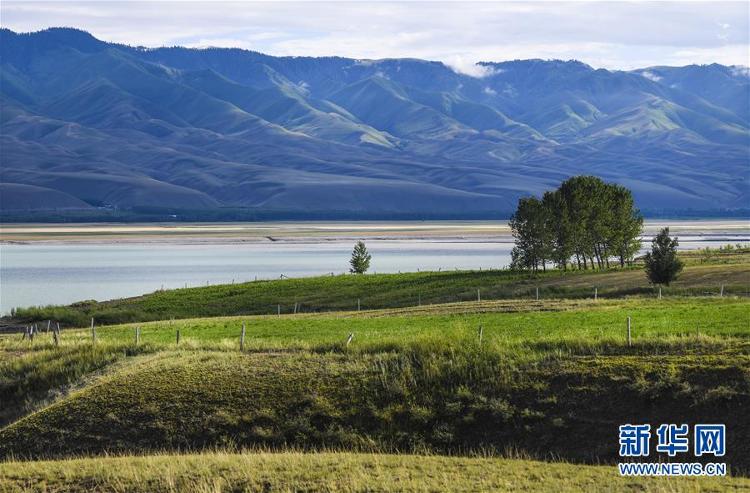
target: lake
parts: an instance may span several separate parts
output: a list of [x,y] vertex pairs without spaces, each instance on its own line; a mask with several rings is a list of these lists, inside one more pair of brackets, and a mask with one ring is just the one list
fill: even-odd
[[[333,226],[316,230],[315,236],[297,229],[283,231],[272,225],[264,225],[262,236],[220,237],[215,233],[176,238],[170,235],[147,237],[140,233],[117,231],[117,239],[81,240],[79,235],[87,228],[78,226],[75,240],[56,236],[53,241],[18,240],[11,225],[4,227],[0,247],[0,312],[6,314],[14,307],[68,303],[89,299],[104,300],[138,295],[161,289],[277,278],[281,276],[296,277],[347,272],[350,253],[355,240],[363,236],[372,255],[371,272],[385,273],[403,271],[461,269],[486,269],[507,267],[513,243],[505,224],[493,229],[481,222],[462,223],[420,223],[413,228],[405,228],[400,222],[391,226],[375,227],[371,224],[363,228]],[[734,243],[750,243],[750,226],[746,222],[727,227],[727,222],[708,221],[704,222],[680,222],[680,248],[691,249]],[[661,222],[647,224],[646,233],[652,233]],[[283,239],[269,239],[268,230]],[[43,232],[50,235],[51,226]]]

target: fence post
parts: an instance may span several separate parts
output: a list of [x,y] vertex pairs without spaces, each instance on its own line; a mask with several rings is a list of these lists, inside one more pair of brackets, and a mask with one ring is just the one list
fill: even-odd
[[180,331],[178,328],[176,331],[176,345],[179,345],[180,341]]
[[92,339],[94,343],[96,342],[96,338],[95,325],[94,317],[92,317],[91,320],[91,327]]
[[422,293],[418,294],[418,306],[421,306],[421,294]]
[[357,300],[357,311],[360,311],[361,309],[361,305],[359,297]]
[[51,320],[48,320],[48,322],[46,330],[47,334],[49,332],[51,323]]
[[477,289],[477,302],[481,302],[481,298],[480,289]]
[[662,289],[660,285],[658,292],[658,299],[662,299]]
[[539,288],[537,285],[536,290],[536,299],[538,302],[539,298]]
[[294,314],[298,313],[297,312],[298,307],[298,303],[296,302],[295,301],[294,310]]
[[280,304],[278,304],[277,307],[277,317],[281,318],[280,317]]
[[627,335],[628,347],[632,346],[631,329],[631,318],[629,315],[627,318]]
[[724,291],[724,286],[722,283],[720,290],[720,297],[723,297]]
[[594,300],[597,301],[598,299],[598,289],[599,288],[595,287],[594,296]]
[[57,332],[53,330],[53,334],[52,332],[53,338],[53,342],[56,347],[59,346],[59,336]]
[[479,344],[481,347],[483,336],[483,327],[481,323],[479,326]]
[[354,333],[350,333],[347,340],[346,345],[348,347],[352,341],[354,336]]
[[135,342],[136,346],[139,345],[140,339],[140,326],[139,326],[135,328]]
[[244,349],[244,345],[246,330],[246,325],[244,321],[242,324],[242,329],[240,339],[240,351],[243,351]]

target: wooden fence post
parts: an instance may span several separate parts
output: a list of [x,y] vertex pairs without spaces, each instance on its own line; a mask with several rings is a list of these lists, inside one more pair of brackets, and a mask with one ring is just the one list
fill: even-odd
[[421,306],[421,294],[422,293],[418,294],[418,306]]
[[536,299],[538,302],[539,298],[539,287],[536,287]]
[[350,333],[347,340],[346,345],[348,347],[352,341],[354,336],[354,333]]
[[479,326],[479,345],[481,346],[483,338],[483,327],[481,323]]
[[361,309],[361,305],[359,297],[357,300],[357,311],[360,311]]
[[720,297],[723,297],[724,291],[724,286],[722,283],[720,290]]
[[243,321],[240,339],[240,351],[244,351],[244,345],[246,330],[246,325]]
[[632,346],[631,329],[631,317],[627,316],[627,335],[628,347]]
[[176,345],[179,345],[180,341],[180,331],[178,328],[176,331]]
[[56,347],[60,346],[59,345],[59,337],[58,332],[53,330],[53,334],[52,332],[53,338],[53,342]]
[[598,289],[599,288],[595,287],[594,296],[594,300],[597,301],[598,299]]
[[299,303],[295,302],[294,307],[294,312],[292,313],[297,314],[298,304]]
[[140,326],[139,326],[135,328],[135,342],[136,346],[139,345],[140,339],[140,330],[141,330]]
[[660,285],[658,292],[658,299],[662,299],[662,289]]
[[477,289],[477,302],[481,302],[481,298],[480,289]]
[[52,320],[48,320],[46,331],[48,333],[50,329],[51,321]]

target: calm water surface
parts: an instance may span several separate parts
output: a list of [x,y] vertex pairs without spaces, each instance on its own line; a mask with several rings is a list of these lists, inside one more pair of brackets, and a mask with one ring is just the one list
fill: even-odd
[[[89,299],[104,300],[132,296],[169,288],[278,278],[282,275],[297,277],[346,272],[353,241],[289,243],[279,242],[214,244],[139,243],[37,243],[0,245],[0,312],[6,314],[14,307],[68,303]],[[499,268],[509,265],[512,245],[509,241],[371,240],[366,243],[373,256],[371,271],[382,273],[419,270]],[[695,248],[750,241],[748,235],[705,235],[698,233],[680,238],[682,248]]]

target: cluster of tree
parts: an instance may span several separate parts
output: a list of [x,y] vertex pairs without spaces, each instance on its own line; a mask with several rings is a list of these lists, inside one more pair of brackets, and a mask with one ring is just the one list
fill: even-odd
[[577,176],[564,181],[557,190],[546,192],[541,199],[532,197],[520,199],[517,209],[509,222],[515,239],[515,246],[512,252],[512,266],[519,269],[544,270],[550,262],[563,270],[575,265],[580,269],[602,269],[610,267],[610,260],[615,258],[622,267],[632,262],[634,256],[641,248],[640,236],[643,228],[643,217],[635,206],[631,192],[623,186],[604,182],[600,179],[592,176]]

